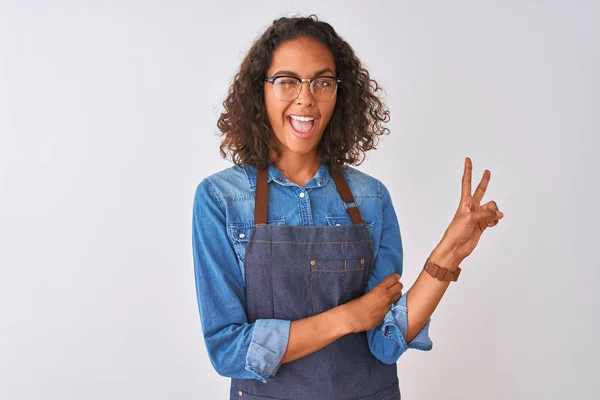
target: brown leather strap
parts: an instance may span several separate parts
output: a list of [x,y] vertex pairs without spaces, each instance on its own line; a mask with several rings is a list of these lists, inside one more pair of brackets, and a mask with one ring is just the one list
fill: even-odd
[[[257,170],[255,198],[255,213],[254,224],[267,224],[268,183],[268,169]],[[362,224],[363,222],[360,212],[356,204],[349,186],[344,176],[340,171],[330,168],[330,172],[334,180],[337,189],[344,203],[344,205],[354,224]]]
[[461,268],[459,266],[455,271],[451,271],[435,263],[428,258],[425,263],[423,269],[433,277],[441,281],[450,282],[452,281],[456,282],[461,272]]
[[340,171],[332,168],[330,168],[330,172],[334,180],[337,189],[352,220],[354,224],[362,224],[363,222],[362,218],[346,179]]
[[267,223],[267,214],[268,192],[268,168],[266,169],[258,170],[256,179],[255,202],[255,214],[254,223],[255,225]]

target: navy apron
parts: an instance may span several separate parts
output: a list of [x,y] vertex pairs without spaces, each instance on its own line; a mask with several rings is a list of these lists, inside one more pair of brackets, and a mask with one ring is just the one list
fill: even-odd
[[[249,324],[259,319],[298,320],[323,312],[363,295],[370,275],[373,262],[372,244],[348,185],[342,173],[331,168],[331,173],[339,193],[354,224],[350,226],[288,226],[267,224],[268,169],[257,171],[254,229],[250,237],[245,257],[246,311]],[[386,364],[375,358],[370,351],[365,332],[347,334],[316,352],[280,366],[275,376],[265,383],[255,379],[231,379],[230,400],[262,400],[266,399],[313,400],[400,400],[400,394],[396,363]]]

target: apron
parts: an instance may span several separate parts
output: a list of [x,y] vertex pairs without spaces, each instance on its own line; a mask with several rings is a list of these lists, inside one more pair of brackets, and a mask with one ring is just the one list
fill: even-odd
[[[268,169],[258,171],[255,198],[255,227],[250,237],[245,257],[246,311],[249,324],[259,319],[297,320],[321,313],[363,295],[372,269],[373,255],[370,237],[356,206],[350,189],[342,173],[331,168],[331,173],[339,193],[353,222],[352,226],[288,226],[267,224]],[[274,400],[400,400],[400,394],[396,363],[386,365],[374,357],[370,351],[365,332],[347,334],[316,352],[280,366],[275,376],[266,383],[253,379],[231,378],[230,400]]]

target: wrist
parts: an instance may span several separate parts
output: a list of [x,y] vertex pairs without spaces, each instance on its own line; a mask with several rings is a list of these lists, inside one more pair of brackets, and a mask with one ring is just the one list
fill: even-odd
[[453,247],[449,246],[444,243],[440,243],[432,252],[429,257],[430,260],[436,264],[451,271],[455,271],[458,267],[462,261],[456,255]]
[[342,335],[346,335],[354,332],[353,316],[351,308],[351,303],[346,303],[332,309],[333,312],[335,310],[337,318],[339,322],[338,326],[340,327]]

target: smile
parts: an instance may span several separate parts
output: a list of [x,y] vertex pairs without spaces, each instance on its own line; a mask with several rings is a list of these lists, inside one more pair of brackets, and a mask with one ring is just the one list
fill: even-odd
[[290,123],[291,128],[293,133],[297,138],[302,139],[306,139],[312,136],[314,130],[315,124],[315,118],[303,116],[289,115],[287,118]]

